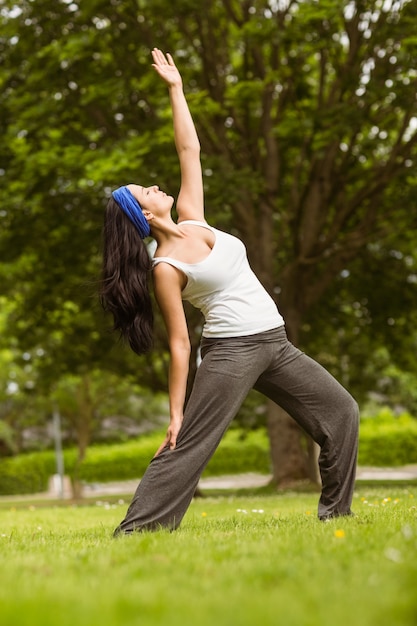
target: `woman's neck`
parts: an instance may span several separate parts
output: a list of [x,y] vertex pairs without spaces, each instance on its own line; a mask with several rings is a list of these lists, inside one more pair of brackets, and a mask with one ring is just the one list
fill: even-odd
[[165,219],[157,218],[153,218],[150,223],[151,233],[157,243],[158,247],[174,241],[175,240],[183,239],[185,235],[184,234],[176,223],[170,217]]

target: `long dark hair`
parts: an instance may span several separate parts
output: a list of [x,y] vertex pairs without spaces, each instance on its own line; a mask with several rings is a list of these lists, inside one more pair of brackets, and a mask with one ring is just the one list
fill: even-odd
[[152,265],[147,248],[133,225],[112,197],[108,203],[106,208],[103,232],[103,257],[102,280],[100,292],[100,300],[104,309],[112,314],[114,321],[113,330],[119,331],[121,336],[128,341],[132,350],[138,354],[142,354],[148,351],[152,346],[153,324],[153,313],[149,287],[150,274]]

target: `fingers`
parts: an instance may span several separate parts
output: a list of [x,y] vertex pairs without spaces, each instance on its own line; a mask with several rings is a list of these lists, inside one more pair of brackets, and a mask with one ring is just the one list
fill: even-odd
[[167,53],[167,56],[166,54],[169,64],[175,67],[175,64],[173,59],[170,53]]
[[165,57],[164,55],[159,49],[155,48],[152,51],[152,56],[155,63],[158,64],[162,63],[165,61]]
[[154,455],[154,457],[158,456],[162,450],[166,447],[170,440],[170,439],[169,435],[167,435],[164,440],[162,444],[159,447]]
[[158,456],[161,452],[162,450],[168,446],[170,450],[171,450],[175,449],[177,436],[173,433],[168,433],[163,442],[158,449],[154,455],[154,457]]
[[[152,56],[155,63],[159,65],[167,65],[169,64],[167,58],[168,57],[170,57],[169,53],[166,58],[165,54],[162,51],[155,47],[152,51]],[[171,60],[172,62],[172,58],[171,56]]]
[[154,62],[154,64],[159,66],[164,65],[169,65],[175,67],[175,64],[173,59],[170,53],[165,54],[160,50],[158,48],[154,48],[152,51],[152,55]]

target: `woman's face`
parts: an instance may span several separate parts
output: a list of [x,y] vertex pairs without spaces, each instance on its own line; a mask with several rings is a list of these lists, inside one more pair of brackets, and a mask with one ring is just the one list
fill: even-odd
[[143,209],[151,212],[156,215],[158,215],[162,212],[164,213],[171,210],[174,200],[174,198],[161,191],[157,185],[149,187],[144,187],[140,185],[130,184],[126,186],[139,203]]

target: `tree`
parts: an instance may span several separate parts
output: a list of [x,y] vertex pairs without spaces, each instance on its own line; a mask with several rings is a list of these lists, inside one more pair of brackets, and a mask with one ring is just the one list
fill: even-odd
[[77,456],[71,478],[74,497],[78,499],[82,496],[82,486],[79,479],[79,471],[88,449],[104,418],[121,412],[123,416],[136,415],[136,419],[144,424],[150,420],[157,424],[158,413],[151,416],[151,410],[161,410],[161,405],[158,399],[150,400],[132,379],[121,379],[115,375],[98,370],[93,370],[82,375],[72,376],[67,375],[59,380],[55,386],[51,395],[51,399],[63,418],[63,425],[67,430],[67,438],[77,443]]
[[[417,266],[415,232],[393,228],[390,236],[376,244],[369,244],[355,261],[339,277],[329,291],[325,311],[322,303],[313,308],[308,323],[302,328],[302,341],[309,344],[311,348],[334,374],[348,387],[354,388],[359,401],[364,405],[369,399],[369,390],[384,403],[389,403],[393,407],[401,407],[417,417],[415,386],[417,335],[415,331],[417,320]],[[322,319],[327,315],[327,323]]]
[[[216,226],[230,228],[245,240],[253,267],[284,313],[290,338],[299,344],[303,327],[356,259],[389,236],[393,223],[408,229],[415,225],[412,194],[416,182],[411,170],[416,157],[415,38],[416,1],[364,0],[354,2],[283,0],[182,0],[174,4],[164,0],[84,0],[80,4],[48,0],[22,1],[17,8],[12,1],[4,1],[2,11],[0,125],[6,140],[0,148],[3,270],[6,286],[18,304],[13,323],[23,345],[43,348],[52,375],[55,363],[75,373],[96,363],[132,369],[134,362],[120,352],[112,353],[100,316],[91,305],[91,289],[85,289],[85,278],[97,275],[102,200],[120,180],[138,179],[138,172],[174,192],[178,174],[166,92],[150,72],[149,50],[154,44],[176,52],[202,142],[208,213]],[[306,465],[298,430],[288,417],[270,406],[269,424],[273,454],[275,480],[280,481],[305,474]],[[166,348],[158,330],[159,358],[139,361],[145,379],[161,381],[166,364]]]

